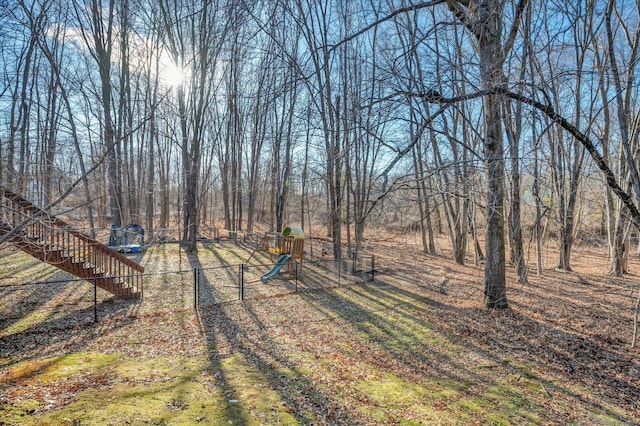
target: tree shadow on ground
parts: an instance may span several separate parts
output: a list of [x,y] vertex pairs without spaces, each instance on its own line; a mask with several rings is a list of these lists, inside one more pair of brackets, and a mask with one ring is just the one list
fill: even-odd
[[[100,321],[94,322],[94,306],[88,306],[81,309],[66,310],[64,314],[49,318],[39,318],[37,322],[19,331],[0,336],[0,358],[8,360],[8,365],[32,359],[57,355],[81,350],[96,338],[101,335],[105,327],[104,323],[108,320],[110,328],[123,328],[135,320],[130,313],[135,310],[140,301],[134,300],[126,300],[109,298],[103,301],[96,307]],[[65,305],[61,309],[66,309]]]
[[[59,312],[64,312],[76,309],[77,306],[88,303],[93,303],[93,292],[92,285],[83,280],[79,280],[69,274],[25,254],[21,254],[12,261],[15,256],[9,254],[8,259],[3,259],[5,276],[0,285],[0,334],[26,317],[33,315],[43,315],[38,311]],[[100,292],[101,301],[104,295]]]
[[[275,343],[260,320],[247,309],[244,304],[209,305],[201,307],[198,312],[200,326],[208,348],[212,371],[216,371],[216,384],[224,389],[224,394],[228,401],[234,401],[234,404],[226,404],[227,415],[243,424],[261,413],[251,413],[252,401],[242,401],[239,397],[239,391],[234,388],[222,365],[224,360],[235,354],[241,354],[244,363],[257,368],[271,391],[276,392],[280,401],[280,410],[294,416],[297,421],[306,424],[312,423],[353,424],[358,423],[348,413],[342,402],[335,399],[317,386],[302,372],[298,368],[296,362],[285,355],[285,350]],[[194,268],[202,268],[197,253],[189,257],[190,265]],[[206,282],[200,287],[203,292],[211,291],[211,285]],[[282,370],[287,370],[289,374],[281,374]],[[202,295],[213,299],[213,295]]]
[[[480,377],[477,370],[458,362],[461,353],[450,354],[436,339],[418,334],[414,330],[427,329],[478,356],[492,368],[498,368],[521,377],[526,376],[537,380],[553,393],[565,399],[575,401],[622,422],[633,422],[634,414],[638,414],[638,403],[634,396],[640,394],[640,386],[633,372],[640,371],[640,365],[636,359],[629,355],[625,343],[609,336],[589,336],[574,328],[570,322],[560,325],[537,320],[530,313],[531,306],[524,306],[512,301],[510,310],[496,312],[481,308],[459,307],[454,304],[438,302],[424,295],[430,290],[415,286],[396,286],[380,279],[376,285],[351,286],[339,295],[331,293],[314,295],[312,302],[331,315],[340,317],[371,342],[398,361],[409,360],[405,366],[414,365],[428,375],[433,373],[473,381],[487,382],[487,377]],[[405,344],[404,338],[426,341],[424,344]],[[448,369],[434,368],[432,356],[437,358],[440,365],[446,365]],[[611,411],[610,405],[623,407],[627,414]],[[586,387],[590,389],[587,394],[577,391]],[[402,306],[411,307],[403,311]]]

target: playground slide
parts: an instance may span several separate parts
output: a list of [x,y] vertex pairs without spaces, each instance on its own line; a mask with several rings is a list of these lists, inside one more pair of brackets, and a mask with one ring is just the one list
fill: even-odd
[[261,282],[266,283],[269,278],[271,278],[277,274],[284,265],[289,259],[291,256],[288,254],[283,254],[279,257],[278,261],[272,269],[261,277]]

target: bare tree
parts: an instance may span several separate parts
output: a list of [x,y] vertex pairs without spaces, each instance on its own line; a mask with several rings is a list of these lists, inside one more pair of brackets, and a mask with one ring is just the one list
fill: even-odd
[[87,8],[84,3],[73,2],[74,8],[78,22],[85,44],[97,66],[98,70],[101,91],[98,101],[102,108],[102,137],[105,150],[108,154],[107,162],[108,188],[110,199],[110,215],[114,226],[121,226],[123,221],[123,207],[122,182],[120,172],[119,145],[116,136],[116,124],[112,114],[113,102],[112,87],[111,83],[114,40],[115,8],[115,0],[109,0],[105,6],[97,0],[91,0]]
[[330,37],[332,33],[329,29],[332,18],[331,14],[332,2],[322,3],[303,0],[296,0],[295,6],[297,10],[296,15],[302,24],[302,36],[308,48],[308,53],[312,68],[310,77],[304,80],[310,93],[315,95],[313,99],[315,109],[319,115],[321,136],[324,146],[323,154],[324,158],[327,194],[328,218],[328,230],[333,242],[333,255],[335,259],[341,259],[342,235],[343,182],[343,160],[341,149],[340,109],[342,104],[339,96],[335,92],[334,88],[333,69],[333,61]]
[[[465,26],[475,39],[474,47],[479,63],[479,80],[483,88],[483,154],[486,170],[487,197],[486,204],[486,222],[485,245],[486,249],[484,302],[486,307],[502,309],[508,307],[506,291],[504,229],[504,162],[502,117],[503,93],[506,88],[506,78],[503,70],[505,59],[513,47],[526,5],[528,0],[521,0],[513,6],[513,16],[510,28],[504,34],[505,3],[495,0],[472,1],[436,0],[396,10],[352,35],[347,40],[358,36],[385,21],[405,11],[445,4],[461,24]],[[442,102],[441,96],[429,96],[425,92],[424,96],[435,102]],[[400,151],[399,155],[403,156],[411,150],[412,144],[409,149]]]
[[[506,100],[504,106],[505,134],[508,140],[510,164],[510,198],[508,219],[510,243],[511,259],[515,266],[518,282],[527,284],[527,266],[524,251],[521,218],[521,167],[520,142],[523,131],[523,105]],[[517,80],[520,84],[519,90],[523,90],[523,86],[528,70],[527,62],[531,56],[532,47],[530,38],[531,12],[530,4],[525,10],[525,24],[522,29],[522,50],[518,56],[514,51],[513,56],[520,57],[519,74]]]
[[[27,141],[30,121],[31,95],[33,84],[33,65],[37,39],[39,35],[33,26],[20,26],[21,18],[12,14],[15,20],[8,20],[4,27],[9,35],[11,29],[15,30],[14,36],[19,37],[11,43],[11,49],[7,49],[7,63],[12,65],[6,68],[4,75],[5,80],[4,91],[8,94],[10,99],[8,117],[8,134],[4,139],[4,154],[2,163],[5,165],[3,170],[4,184],[10,188],[17,184],[19,192],[25,189],[25,165],[28,160],[26,157]],[[35,14],[40,19],[44,19],[44,15]]]
[[504,11],[505,3],[495,0],[471,1],[467,2],[447,0],[447,7],[473,35],[477,42],[475,48],[478,56],[480,81],[486,92],[483,96],[484,128],[483,141],[487,191],[486,210],[485,257],[485,305],[489,308],[508,308],[506,291],[504,230],[504,164],[502,116],[503,96],[498,89],[506,89],[506,80],[503,68],[506,57],[513,46],[527,1],[521,0],[514,6],[513,20],[503,40]]
[[228,20],[224,13],[223,5],[206,3],[199,5],[181,2],[167,2],[163,0],[160,4],[164,43],[175,65],[186,73],[184,80],[176,89],[176,93],[179,123],[179,145],[181,154],[183,199],[182,214],[182,244],[186,251],[196,251],[199,220],[200,183],[202,144],[207,131],[208,108],[213,104],[214,82],[223,38],[227,33]]
[[[622,7],[619,11],[615,0],[608,0],[604,18],[604,37],[607,56],[606,60],[612,81],[618,130],[621,150],[620,155],[620,173],[627,171],[629,178],[629,185],[634,194],[636,200],[640,200],[640,177],[637,166],[639,152],[638,141],[640,134],[640,112],[634,110],[634,106],[637,102],[634,89],[640,45],[640,28],[630,28],[625,22]],[[615,223],[610,223],[615,227],[610,232],[610,243],[611,261],[609,273],[616,276],[620,276],[626,272],[626,259],[629,254],[626,242],[627,236],[627,223],[626,212],[618,208],[615,214]],[[627,43],[623,49],[617,49],[616,45],[621,38]],[[609,210],[612,214],[613,203],[608,199]],[[621,70],[619,63],[621,59],[625,65]],[[605,111],[608,112],[609,104],[605,102]],[[636,16],[640,11],[636,4]],[[607,126],[606,133],[610,131]]]

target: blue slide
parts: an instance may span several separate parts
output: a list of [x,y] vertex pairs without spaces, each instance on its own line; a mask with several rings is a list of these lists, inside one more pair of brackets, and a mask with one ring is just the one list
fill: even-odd
[[282,254],[275,265],[269,272],[265,274],[261,277],[261,282],[266,283],[269,278],[271,278],[277,274],[284,264],[288,261],[291,256],[290,254]]

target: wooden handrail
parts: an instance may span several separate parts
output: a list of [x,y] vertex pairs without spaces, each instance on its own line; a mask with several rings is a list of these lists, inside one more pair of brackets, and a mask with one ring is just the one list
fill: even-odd
[[65,269],[80,277],[89,279],[86,269],[93,268],[94,275],[103,277],[114,276],[137,276],[135,287],[140,287],[140,274],[144,272],[144,267],[102,243],[74,229],[66,222],[50,214],[19,195],[3,187],[2,192],[2,205],[6,209],[0,220],[6,224],[14,233],[18,233],[23,244],[28,244],[32,242],[34,246],[40,247],[40,251],[46,251],[63,250],[66,254],[63,261],[67,263]]

